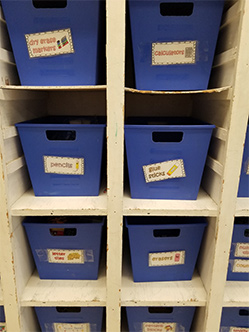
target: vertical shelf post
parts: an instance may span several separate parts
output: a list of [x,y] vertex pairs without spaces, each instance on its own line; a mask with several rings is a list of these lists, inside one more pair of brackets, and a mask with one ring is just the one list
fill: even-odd
[[107,298],[106,302],[107,320],[107,331],[120,331],[121,297],[122,259],[123,210],[123,165],[124,159],[123,155],[124,151],[123,143],[124,139],[124,74],[125,52],[125,0],[107,0],[107,43],[106,47],[107,67],[107,186],[108,204],[107,231],[107,241],[108,245],[107,250]]
[[[2,113],[1,111],[0,124],[0,175],[1,179],[0,184],[0,237],[1,265],[1,285],[2,285],[4,305],[8,331],[21,332],[20,323],[20,309],[18,301],[17,289],[16,280],[16,275],[14,267],[15,265],[13,251],[13,239],[12,226],[10,220],[9,208],[7,200],[7,176],[4,153],[4,144],[2,126]],[[4,99],[1,89],[0,94],[0,99]]]
[[207,307],[205,321],[205,331],[210,332],[219,331],[221,314],[222,310],[226,280],[226,273],[228,264],[233,227],[237,195],[241,166],[240,160],[242,159],[243,149],[243,141],[247,125],[249,105],[248,93],[249,71],[249,55],[248,57],[249,42],[248,38],[249,32],[249,2],[244,0],[244,6],[243,17],[241,21],[241,26],[237,29],[241,31],[240,40],[237,51],[238,52],[234,83],[232,89],[230,126],[228,133],[223,175],[223,181],[220,198],[219,213],[216,225],[215,237],[216,247],[213,261],[211,281],[208,296]]

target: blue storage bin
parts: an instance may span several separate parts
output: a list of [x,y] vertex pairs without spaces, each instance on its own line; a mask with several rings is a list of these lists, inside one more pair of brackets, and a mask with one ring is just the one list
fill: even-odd
[[103,307],[35,307],[35,309],[42,332],[52,332],[76,331],[102,332]]
[[6,331],[6,327],[5,318],[4,306],[0,306],[0,331]]
[[131,26],[131,35],[133,50],[136,88],[143,90],[192,90],[207,89],[219,30],[219,28],[224,4],[224,0],[189,0],[185,1],[177,0],[167,0],[163,1],[155,0],[151,1],[137,0],[129,0],[129,6]]
[[129,332],[138,332],[161,331],[182,331],[186,332],[190,331],[191,325],[195,311],[196,307],[126,307],[126,311],[127,317],[128,322]]
[[[245,332],[248,330],[249,326],[249,308],[247,307],[226,307],[228,308],[223,308],[222,313],[220,328],[220,332]],[[244,327],[248,329],[245,331]]]
[[204,231],[207,224],[205,220],[201,218],[190,219],[186,218],[145,217],[126,217],[126,225],[128,229],[131,257],[131,262],[134,282],[161,281],[191,280],[194,271]]
[[[0,323],[4,323],[5,321],[5,317],[4,306],[0,306]],[[1,330],[1,325],[0,327],[0,332]]]
[[104,2],[100,0],[63,0],[57,1],[29,0],[3,0],[2,5],[10,37],[16,63],[22,85],[48,86],[77,85],[94,85],[98,83],[98,67],[100,60],[100,40],[99,32],[104,29],[103,23],[106,15],[102,9]]
[[49,117],[20,123],[16,124],[20,137],[28,169],[35,195],[38,196],[98,196],[100,186],[102,153],[105,128],[104,119],[100,118],[86,117],[77,118],[71,117]]
[[248,125],[247,129],[243,155],[241,171],[239,186],[238,193],[238,197],[249,197],[249,127]]
[[101,239],[104,220],[102,219],[95,220],[94,218],[74,217],[67,218],[49,217],[29,217],[24,220],[23,225],[25,229],[38,272],[41,279],[72,279],[93,280],[98,279],[98,275],[100,255]]
[[214,126],[194,119],[186,118],[135,118],[130,120],[130,124],[125,124],[125,139],[131,198],[157,199],[166,199],[195,200],[198,194],[209,145]]
[[227,280],[249,281],[249,218],[245,217],[246,218],[236,218],[235,220],[231,247],[228,270]]

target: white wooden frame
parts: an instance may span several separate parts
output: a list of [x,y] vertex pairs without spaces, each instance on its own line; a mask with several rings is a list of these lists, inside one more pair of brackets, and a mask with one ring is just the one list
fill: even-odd
[[[0,198],[0,263],[1,280],[0,305],[4,303],[8,331],[19,332],[39,331],[33,308],[35,306],[104,306],[106,310],[106,332],[127,331],[125,317],[121,319],[121,308],[128,306],[197,306],[193,331],[212,332],[219,331],[222,308],[233,306],[249,306],[249,282],[227,282],[226,277],[233,226],[234,216],[249,216],[249,198],[237,198],[237,193],[246,128],[249,114],[249,69],[249,4],[247,0],[230,0],[226,3],[211,80],[211,88],[206,91],[174,92],[151,91],[143,92],[124,85],[125,65],[125,0],[107,0],[107,41],[106,48],[107,70],[107,85],[91,87],[25,87],[19,86],[7,37],[0,41],[0,154]],[[126,115],[135,115],[152,114],[160,115],[160,108],[166,103],[171,106],[166,115],[192,115],[216,125],[211,144],[201,188],[196,201],[131,200],[128,192],[124,191],[124,120]],[[107,115],[107,184],[104,183],[99,197],[46,198],[34,196],[29,180],[17,133],[13,124],[43,114],[63,114],[73,99],[74,114],[81,114],[80,102],[92,114]],[[39,280],[21,223],[24,216],[42,216],[46,215],[92,215],[107,216],[107,234],[106,267],[102,261],[98,281],[61,281]],[[124,249],[128,240],[123,234],[123,216],[203,216],[207,218],[208,224],[200,254],[197,268],[191,281],[151,283],[136,283],[132,281],[131,268]],[[0,11],[1,36],[8,36],[3,16]],[[65,97],[61,103],[61,93]]]

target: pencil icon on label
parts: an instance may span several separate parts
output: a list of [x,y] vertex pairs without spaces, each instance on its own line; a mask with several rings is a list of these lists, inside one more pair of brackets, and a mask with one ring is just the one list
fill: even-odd
[[168,170],[167,175],[171,176],[176,170],[178,167],[176,164],[175,165],[171,167],[169,171]]
[[76,172],[79,168],[79,162],[76,162]]

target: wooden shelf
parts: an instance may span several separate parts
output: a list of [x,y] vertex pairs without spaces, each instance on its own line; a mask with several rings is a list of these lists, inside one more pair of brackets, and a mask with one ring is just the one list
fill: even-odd
[[249,281],[227,281],[226,284],[225,288],[224,301],[223,306],[226,307],[242,307],[244,306],[249,307]]
[[215,217],[218,213],[218,209],[216,204],[206,192],[201,188],[196,200],[158,200],[136,199],[131,199],[130,195],[127,191],[124,196],[123,207],[123,214],[127,216],[130,215],[158,215],[181,216],[210,216]]
[[199,274],[195,270],[192,280],[186,281],[158,282],[134,282],[133,280],[131,268],[127,256],[123,268],[122,286],[121,297],[121,305],[124,306],[206,306],[206,299],[207,295]]
[[106,306],[106,278],[104,265],[100,269],[98,280],[41,280],[36,270],[33,275],[32,275],[21,297],[21,305],[25,307],[44,306]]
[[236,217],[243,216],[249,216],[249,198],[237,198],[236,206],[236,210],[235,215]]
[[102,186],[99,196],[85,197],[82,196],[78,197],[36,197],[32,189],[29,190],[23,194],[23,196],[12,205],[11,212],[13,216],[34,216],[57,215],[107,215],[107,195],[104,186]]
[[58,91],[65,90],[69,91],[73,91],[92,90],[106,90],[107,85],[98,85],[86,86],[88,85],[82,86],[78,85],[74,86],[34,86],[14,85],[3,85],[1,86],[0,87],[1,89],[14,90],[26,90],[28,91],[33,90],[37,91],[41,90],[46,91],[53,91],[51,90]]

